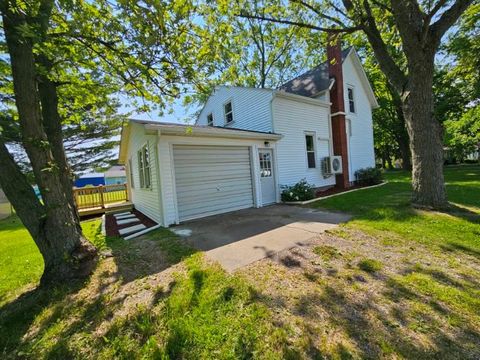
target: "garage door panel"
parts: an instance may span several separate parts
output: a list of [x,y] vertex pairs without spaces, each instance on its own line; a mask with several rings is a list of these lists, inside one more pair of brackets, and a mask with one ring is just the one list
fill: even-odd
[[243,162],[241,163],[213,163],[209,164],[205,163],[196,163],[192,165],[187,165],[183,164],[175,167],[176,172],[178,171],[179,174],[183,174],[190,175],[201,173],[210,173],[213,171],[217,173],[223,173],[227,175],[233,170],[238,172],[240,171],[245,174],[245,172],[250,170],[250,164]]
[[191,189],[191,186],[177,186],[177,192],[180,192],[186,196],[192,196],[192,197],[197,195],[198,191],[205,191],[213,194],[218,193],[222,196],[222,192],[227,191],[234,191],[239,193],[246,191],[252,191],[252,186],[245,184],[239,185],[224,183],[219,184],[215,182],[207,182],[209,183],[198,184],[198,189]]
[[253,188],[251,175],[250,152],[248,147],[220,146],[192,146],[174,145],[173,151],[178,210],[180,221],[191,219],[217,213],[225,212],[253,206]]
[[250,203],[243,199],[236,201],[230,201],[227,205],[224,201],[220,202],[216,202],[209,205],[208,210],[201,204],[197,204],[197,206],[187,209],[182,210],[182,221],[193,219],[200,217],[199,214],[205,215],[215,214],[219,214],[240,209],[244,209],[250,207]]

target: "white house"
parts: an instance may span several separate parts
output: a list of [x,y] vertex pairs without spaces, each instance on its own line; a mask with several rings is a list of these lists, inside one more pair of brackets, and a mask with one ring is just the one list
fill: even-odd
[[[356,51],[352,47],[342,52],[338,45],[327,48],[328,61],[276,89],[263,89],[222,86],[216,87],[201,112],[195,125],[185,125],[135,120],[130,120],[122,132],[119,161],[127,167],[127,180],[130,196],[136,208],[160,224],[166,226],[188,220],[250,207],[260,207],[280,201],[281,185],[292,185],[304,178],[316,187],[348,187],[354,180],[355,170],[375,166],[373,144],[372,109],[378,106]],[[334,154],[342,164],[335,172],[330,168]]]

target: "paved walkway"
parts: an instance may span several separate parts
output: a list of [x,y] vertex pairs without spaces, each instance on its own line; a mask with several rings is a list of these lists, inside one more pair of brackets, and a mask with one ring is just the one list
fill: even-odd
[[293,206],[279,205],[275,205],[258,209],[248,209],[187,222],[183,225],[171,228],[173,231],[184,237],[195,247],[206,252],[207,257],[219,262],[228,271],[232,271],[278,252],[307,242],[327,230],[336,227],[339,223],[348,221],[350,217],[344,214],[334,213]]

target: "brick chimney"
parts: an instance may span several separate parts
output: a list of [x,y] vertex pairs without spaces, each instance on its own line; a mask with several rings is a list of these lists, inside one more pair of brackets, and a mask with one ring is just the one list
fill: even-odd
[[348,170],[348,140],[346,130],[346,123],[343,80],[342,60],[341,41],[340,36],[331,34],[329,37],[327,48],[327,58],[328,62],[329,78],[335,80],[334,84],[330,92],[332,130],[334,155],[338,155],[342,156],[342,163],[343,173],[336,176],[336,187],[345,189],[350,186]]

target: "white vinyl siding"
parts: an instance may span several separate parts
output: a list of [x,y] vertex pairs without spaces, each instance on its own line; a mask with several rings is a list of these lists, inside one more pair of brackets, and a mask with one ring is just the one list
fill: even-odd
[[[145,130],[143,125],[130,122],[131,130],[128,149],[128,153],[127,157],[131,159],[131,177],[127,178],[131,182],[130,186],[132,199],[131,200],[136,208],[141,212],[155,221],[161,223],[163,219],[160,198],[160,184],[158,180],[158,165],[156,145],[158,139],[156,135],[149,135],[145,134]],[[138,153],[144,146],[148,146],[149,153],[150,157],[149,166],[151,178],[150,188],[140,188],[140,178]]]
[[175,182],[179,220],[183,221],[203,216],[212,215],[254,206],[253,197],[252,172],[250,161],[250,152],[248,147],[240,147],[184,145],[173,145],[173,154]]
[[[247,130],[267,132],[273,132],[272,124],[271,109],[272,90],[249,88],[219,86],[208,99],[198,118],[198,125],[208,125],[208,115],[212,113],[214,126],[223,126]],[[227,125],[225,122],[225,112],[224,105],[231,100],[233,111],[233,121]]]
[[[330,130],[329,107],[307,103],[280,97],[276,97],[272,103],[275,132],[284,135],[276,144],[276,151],[279,185],[292,185],[304,178],[312,185],[319,187],[335,184],[335,177],[324,178],[320,167],[321,159],[330,155],[331,139]],[[308,168],[308,164],[306,152],[306,135],[314,134],[315,160],[316,168]]]
[[[358,169],[375,166],[373,135],[372,112],[371,104],[367,95],[366,91],[352,60],[352,56],[350,56],[343,62],[344,80],[344,89],[353,88],[353,96],[355,109],[355,113],[348,112],[347,117],[347,133],[351,135],[348,138],[349,157],[350,161],[349,168],[349,177],[351,181],[355,181],[354,174]],[[345,101],[346,109],[349,110],[349,103],[348,90],[345,93]]]

